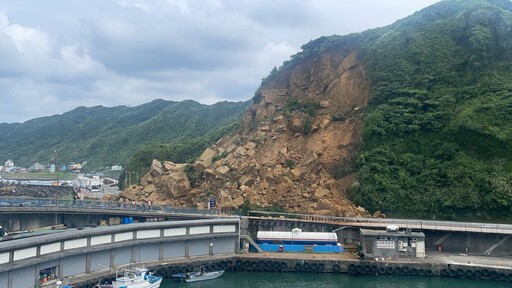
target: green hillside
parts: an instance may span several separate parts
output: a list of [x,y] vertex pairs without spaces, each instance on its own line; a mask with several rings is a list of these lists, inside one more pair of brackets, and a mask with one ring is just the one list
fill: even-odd
[[[164,145],[184,143],[188,141],[199,141],[203,145],[208,145],[215,141],[214,136],[219,137],[219,131],[224,131],[234,123],[238,123],[240,117],[249,103],[245,102],[232,103],[223,102],[212,105],[203,105],[193,101],[176,102],[160,100],[155,100],[149,103],[134,107],[120,106],[109,108],[100,106],[88,108],[80,107],[64,114],[34,119],[23,123],[5,124],[0,124],[0,134],[3,138],[0,142],[0,160],[13,159],[17,165],[28,166],[35,162],[46,163],[51,162],[54,157],[61,163],[88,161],[87,169],[101,169],[102,167],[119,164],[126,166],[130,158],[145,147],[153,145]],[[211,141],[205,144],[200,141]]]
[[389,215],[438,219],[511,219],[512,211],[512,2],[507,0],[445,0],[422,10],[389,26],[346,36],[321,37],[303,46],[303,51],[291,57],[280,69],[285,69],[331,49],[358,52],[370,79],[371,91],[370,103],[364,113],[364,134],[356,165],[358,176],[351,189],[352,200],[371,211],[381,210]]

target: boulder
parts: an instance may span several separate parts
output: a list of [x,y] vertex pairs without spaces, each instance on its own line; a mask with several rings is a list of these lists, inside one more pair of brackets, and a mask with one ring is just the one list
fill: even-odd
[[212,164],[212,160],[217,154],[217,152],[210,148],[207,148],[202,154],[196,162],[196,167],[202,170],[208,167]]
[[240,185],[245,186],[251,187],[254,183],[254,179],[251,177],[247,175],[243,175],[240,179],[239,181]]
[[149,172],[148,173],[141,177],[140,182],[140,183],[142,186],[146,186],[154,182],[154,178],[151,176]]
[[230,202],[221,203],[219,207],[222,210],[228,210],[226,211],[234,210],[238,209],[238,207],[234,202],[230,201]]
[[217,170],[218,174],[223,176],[229,172],[230,170],[231,169],[227,166],[221,166],[217,168],[216,167],[216,172]]
[[244,156],[246,153],[246,149],[243,147],[242,146],[238,147],[235,151],[234,154],[241,156]]
[[329,118],[324,117],[315,122],[314,126],[316,126],[320,129],[324,129],[330,125],[331,121]]
[[224,190],[220,190],[220,192],[218,194],[218,198],[217,200],[221,203],[230,202],[232,201],[232,197],[228,192]]
[[295,181],[299,181],[303,179],[303,177],[306,172],[305,170],[300,167],[293,168],[295,169],[290,170],[289,176],[291,180]]
[[148,198],[148,200],[152,202],[153,203],[157,203],[158,201],[159,203],[160,197],[159,193],[155,191],[156,192],[151,193]]
[[330,107],[331,104],[329,100],[321,100],[320,103],[320,107],[322,108],[326,108]]
[[163,174],[164,172],[162,168],[162,164],[158,161],[159,160],[153,159],[151,166],[151,168],[149,174],[154,178],[159,176]]
[[185,168],[186,164],[177,164],[170,161],[164,161],[163,167],[164,167],[166,171],[177,172],[181,172]]
[[235,205],[239,207],[244,204],[245,201],[243,197],[240,196],[240,197],[234,199],[233,202]]
[[264,132],[269,131],[270,131],[270,126],[268,125],[264,125],[260,126],[259,130]]
[[216,170],[209,168],[203,170],[204,174],[205,175],[203,175],[205,179],[212,179],[216,177],[218,173]]
[[227,153],[231,153],[236,150],[237,146],[233,144],[232,144],[228,146],[225,150]]
[[171,191],[173,197],[176,198],[182,197],[186,195],[190,189],[190,183],[188,178],[186,174],[184,173],[172,173],[168,176],[170,176],[170,180],[168,184],[169,188]]
[[318,200],[325,198],[325,197],[330,195],[330,191],[327,189],[321,188],[319,188],[315,191],[314,198]]
[[247,149],[246,156],[250,157],[254,157],[254,156],[256,153],[257,152],[253,149],[249,149],[248,151]]
[[157,189],[155,184],[151,184],[151,185],[144,186],[144,188],[141,192],[145,194],[149,194],[148,195],[153,193],[157,193]]
[[284,115],[280,114],[276,116],[273,118],[273,121],[278,122],[282,121],[284,119]]
[[195,189],[191,189],[187,194],[185,197],[186,202],[190,205],[192,205],[193,204],[195,199],[200,196],[203,192],[201,189],[197,189],[197,188]]
[[304,169],[310,172],[308,173],[310,174],[318,174],[318,173],[323,167],[318,157],[315,153],[311,153],[301,162],[300,166]]
[[301,133],[302,131],[302,127],[303,119],[297,115],[295,115],[291,117],[289,121],[289,130],[296,133]]
[[257,143],[250,141],[245,145],[245,147],[247,150],[254,149],[256,148],[257,144]]
[[384,214],[379,210],[375,212],[372,216],[374,218],[386,218],[386,215]]
[[276,88],[278,89],[267,89],[260,91],[262,97],[262,101],[266,104],[278,104],[285,103],[287,99],[287,89],[282,89]]

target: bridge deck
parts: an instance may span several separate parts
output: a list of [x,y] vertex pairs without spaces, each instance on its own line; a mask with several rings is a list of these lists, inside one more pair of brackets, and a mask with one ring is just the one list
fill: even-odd
[[388,225],[396,225],[403,229],[409,228],[413,230],[455,231],[460,232],[491,233],[512,235],[512,225],[506,224],[482,223],[465,222],[443,221],[422,220],[404,219],[370,218],[335,217],[318,215],[296,214],[271,212],[249,211],[250,219],[267,219],[275,221],[295,221],[321,223],[334,225],[367,228],[381,228],[385,229]]

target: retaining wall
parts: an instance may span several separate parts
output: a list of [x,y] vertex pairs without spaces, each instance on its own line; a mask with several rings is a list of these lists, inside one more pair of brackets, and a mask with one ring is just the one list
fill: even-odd
[[[157,269],[156,275],[162,276],[166,279],[171,279],[172,275],[185,272],[197,271],[198,267],[202,266],[208,271],[223,269],[230,272],[256,272],[287,273],[291,272],[310,273],[346,273],[356,275],[388,275],[438,277],[491,280],[512,283],[512,268],[483,267],[433,263],[414,263],[380,262],[365,260],[354,260],[344,259],[340,260],[330,259],[299,259],[300,255],[296,258],[278,258],[280,254],[272,254],[272,258],[250,257],[242,255],[230,256],[214,259],[203,258],[199,259],[184,259],[180,261],[163,265],[155,265],[150,268],[153,270]],[[106,277],[98,277],[73,284],[79,288],[91,288],[100,281],[107,282],[114,280],[114,274]]]

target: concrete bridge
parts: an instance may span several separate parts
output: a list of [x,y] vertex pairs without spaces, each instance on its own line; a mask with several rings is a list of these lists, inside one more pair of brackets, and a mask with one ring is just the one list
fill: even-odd
[[92,228],[86,228],[82,230],[68,229],[62,232],[27,238],[0,242],[0,287],[11,288],[49,287],[59,279],[63,279],[65,283],[73,283],[73,277],[92,275],[103,271],[112,272],[115,268],[129,265],[134,262],[140,263],[153,262],[164,263],[173,259],[180,259],[201,256],[226,255],[233,255],[239,250],[239,218],[226,218],[224,219],[211,219],[155,222]]
[[123,219],[129,217],[136,222],[156,222],[166,220],[185,220],[213,218],[220,211],[212,210],[184,209],[162,206],[155,206],[149,207],[138,204],[133,205],[129,204],[123,205],[115,202],[111,202],[95,200],[64,200],[48,199],[26,198],[16,198],[4,197],[0,199],[0,225],[6,229],[13,238],[16,234],[29,231],[42,230],[58,226],[64,226],[69,228],[84,227],[92,227],[102,225],[110,225],[123,224]]
[[358,246],[360,237],[360,228],[385,230],[388,225],[396,225],[402,230],[420,231],[426,234],[426,250],[431,251],[439,251],[500,256],[512,256],[512,225],[506,224],[479,223],[467,222],[421,220],[404,219],[336,217],[317,215],[250,211],[248,217],[247,234],[255,236],[258,230],[275,231],[290,231],[294,228],[301,228],[306,231],[337,232],[339,241],[345,244]]
[[[64,277],[73,277],[72,273],[79,272],[86,275],[99,271],[101,266],[93,267],[95,262],[110,268],[120,266],[116,259],[125,259],[121,262],[126,264],[129,258],[147,260],[144,255],[152,255],[151,259],[157,261],[173,258],[176,252],[182,257],[196,256],[196,246],[205,255],[216,254],[220,251],[228,251],[227,246],[234,248],[225,253],[236,253],[240,240],[247,242],[245,235],[254,236],[258,230],[277,231],[289,231],[293,228],[301,228],[305,231],[336,231],[339,241],[348,245],[358,245],[360,228],[385,229],[387,225],[393,224],[399,226],[401,230],[409,229],[426,233],[426,251],[438,251],[497,256],[512,256],[512,225],[484,223],[401,219],[335,217],[315,215],[250,211],[248,216],[222,219],[221,211],[211,210],[183,209],[161,206],[145,207],[130,204],[124,205],[112,202],[98,201],[82,201],[22,198],[0,198],[0,224],[10,231],[27,232],[30,236],[42,229],[41,233],[49,233],[48,227],[58,228],[62,226],[69,228],[76,227],[83,230],[72,229],[76,233],[62,232],[38,237],[0,242],[0,287],[22,287],[18,279],[23,274],[34,275],[33,280],[39,277],[39,272],[49,267]],[[178,235],[167,235],[166,229],[174,229],[175,225],[185,225],[178,227],[186,234]],[[141,224],[123,225],[115,225],[128,216]],[[167,252],[166,243],[176,242],[179,251]],[[71,272],[65,269],[72,262],[83,263]],[[235,232],[230,228],[224,232],[228,224],[222,224],[222,221],[234,221]],[[117,241],[116,235],[132,235],[130,239]],[[204,233],[194,234],[194,227],[199,225]],[[55,243],[56,235],[68,235]],[[226,247],[219,250],[210,250],[211,243],[216,243],[211,247]],[[25,246],[32,242],[39,242],[36,246]],[[229,244],[217,244],[216,239],[226,239],[220,242]],[[146,235],[141,230],[153,230]],[[47,259],[50,255],[60,255],[55,258]],[[76,245],[82,245],[78,251]],[[47,255],[44,251],[53,251]],[[56,251],[50,249],[61,249]]]
[[496,234],[512,235],[512,225],[508,224],[479,223],[469,222],[441,221],[406,219],[371,218],[337,217],[318,215],[300,214],[273,212],[249,211],[249,217],[252,219],[270,219],[278,221],[285,220],[299,222],[321,223],[330,224],[335,226],[384,229],[389,225],[396,225],[404,229],[441,231],[460,232],[487,233]]

